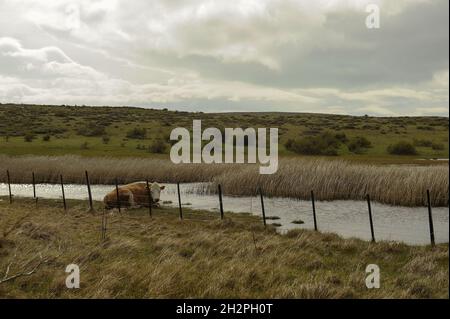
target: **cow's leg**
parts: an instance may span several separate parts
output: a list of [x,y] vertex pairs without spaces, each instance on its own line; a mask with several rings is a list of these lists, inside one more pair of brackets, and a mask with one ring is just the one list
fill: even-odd
[[127,190],[124,193],[125,197],[126,195],[127,201],[127,207],[129,208],[133,208],[137,205],[136,204],[133,193],[131,191]]

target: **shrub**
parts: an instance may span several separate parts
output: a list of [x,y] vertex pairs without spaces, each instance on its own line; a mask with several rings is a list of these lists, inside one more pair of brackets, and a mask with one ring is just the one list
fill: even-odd
[[431,147],[433,143],[432,141],[428,140],[414,139],[413,142],[414,146],[421,147]]
[[419,130],[423,130],[432,131],[435,129],[431,126],[417,126],[415,127]]
[[145,139],[146,137],[147,132],[146,128],[135,128],[129,131],[128,130],[126,137],[136,139]]
[[24,137],[24,141],[27,142],[32,142],[33,138],[34,140],[34,135],[30,133],[27,133]]
[[286,142],[285,147],[289,150],[299,154],[308,155],[337,155],[339,147],[341,143],[334,135],[328,132],[326,132],[316,137],[310,137],[293,140],[291,139]]
[[401,141],[399,142],[388,146],[387,150],[389,154],[398,155],[414,155],[418,154],[413,144],[410,143],[405,141]]
[[355,154],[360,154],[364,152],[365,150],[366,149],[372,147],[372,145],[370,141],[367,138],[358,136],[359,137],[354,138],[347,146],[350,152],[357,153]]
[[339,140],[342,143],[347,143],[348,141],[348,139],[345,133],[336,133],[335,136],[335,138]]
[[149,151],[152,153],[157,153],[161,154],[165,152],[166,148],[166,143],[161,139],[156,139],[149,147]]
[[440,143],[432,143],[432,146],[431,146],[433,150],[444,150],[445,148],[444,144]]
[[91,123],[82,127],[77,130],[77,134],[83,136],[94,137],[101,136],[105,134],[105,127],[96,123]]
[[285,144],[284,143],[286,149],[289,150],[293,151],[293,147],[294,141],[293,139],[288,139]]

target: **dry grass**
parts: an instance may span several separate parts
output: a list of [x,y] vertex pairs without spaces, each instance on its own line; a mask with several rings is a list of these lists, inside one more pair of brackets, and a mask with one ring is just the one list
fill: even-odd
[[[396,243],[371,243],[353,239],[345,240],[335,235],[299,230],[281,236],[271,228],[265,230],[257,218],[247,215],[233,215],[220,222],[216,214],[186,210],[184,221],[178,219],[176,210],[165,208],[154,210],[154,216],[151,220],[145,210],[134,210],[108,217],[107,238],[103,243],[100,239],[101,216],[89,214],[85,203],[71,200],[69,213],[64,214],[60,203],[50,200],[41,201],[37,208],[30,200],[18,199],[10,206],[6,200],[0,201],[0,280],[9,266],[9,276],[37,268],[33,274],[0,283],[0,297],[5,298],[191,298],[426,298],[448,298],[448,245],[440,245],[433,249],[426,247],[412,247]],[[79,264],[81,272],[81,289],[71,291],[65,287],[65,266],[71,263]],[[368,290],[365,286],[365,266],[374,262],[381,268],[381,288]]]
[[277,173],[272,175],[260,175],[256,165],[236,164],[185,164],[175,165],[168,160],[156,159],[128,158],[89,158],[74,156],[51,157],[43,156],[30,156],[16,157],[0,156],[1,167],[0,181],[6,181],[5,168],[10,170],[13,183],[30,183],[32,170],[36,173],[37,179],[41,182],[59,183],[59,174],[63,174],[66,182],[77,183],[84,183],[84,169],[89,171],[91,183],[110,184],[118,177],[120,183],[130,182],[147,178],[151,181],[168,182],[210,182],[221,183],[226,194],[237,195],[250,195],[255,193],[258,186],[261,186],[267,196],[292,197],[302,199],[310,199],[310,190],[314,190],[317,199],[322,200],[350,199],[357,200],[364,199],[366,194],[370,194],[372,199],[379,202],[393,205],[416,206],[425,205],[425,191],[430,188],[433,206],[448,206],[449,170],[447,165],[425,166],[380,166],[350,162],[344,160],[308,159],[281,159]]
[[447,165],[427,167],[415,166],[379,166],[363,164],[356,164],[351,162],[339,160],[307,159],[287,159],[281,161],[278,172],[272,176],[258,174],[250,167],[234,170],[218,176],[213,181],[221,184],[225,192],[233,195],[254,194],[258,184],[269,196],[290,197],[302,199],[310,199],[310,190],[314,190],[315,198],[321,200],[363,200],[368,193],[373,200],[386,204],[408,206],[420,206],[426,204],[426,190],[430,189],[432,205],[437,206],[448,206],[449,170]]

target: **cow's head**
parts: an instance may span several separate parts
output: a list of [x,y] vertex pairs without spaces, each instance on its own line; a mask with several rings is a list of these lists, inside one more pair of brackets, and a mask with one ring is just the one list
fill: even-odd
[[153,202],[155,203],[159,202],[160,198],[160,192],[166,187],[160,185],[156,182],[155,182],[151,184],[150,189]]

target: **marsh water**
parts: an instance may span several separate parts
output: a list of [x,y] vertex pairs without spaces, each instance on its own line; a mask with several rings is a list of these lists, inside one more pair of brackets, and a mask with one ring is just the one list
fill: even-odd
[[[400,241],[409,244],[429,245],[430,239],[428,216],[428,211],[426,207],[411,207],[391,206],[372,202],[372,210],[375,236],[376,240]],[[346,238],[353,237],[370,240],[370,230],[367,204],[365,201],[340,200],[336,201],[315,201],[318,228],[320,231],[336,233]],[[271,219],[266,222],[281,224],[277,229],[281,232],[285,232],[290,229],[297,228],[314,229],[311,202],[287,198],[271,198],[267,197],[263,200],[267,217],[276,217],[280,219]],[[183,207],[217,212],[219,218],[219,206],[218,195],[208,193],[208,184],[198,183],[180,184],[181,199]],[[223,196],[223,205],[225,214],[236,213],[250,213],[261,217],[261,203],[259,197],[241,196]],[[434,230],[437,243],[449,242],[449,207],[433,207]],[[62,197],[60,185],[50,184],[36,184],[36,190],[37,196],[43,198],[57,199]],[[67,199],[87,199],[88,193],[85,185],[71,184],[65,184],[65,195]],[[166,184],[166,189],[161,192],[161,202],[163,206],[178,206],[176,184]],[[33,197],[32,184],[11,184],[13,196],[24,197]],[[114,185],[91,185],[93,200],[102,200],[106,193],[114,189]],[[0,196],[8,196],[8,188],[6,184],[0,182]],[[292,222],[302,220],[304,224],[297,224]]]

